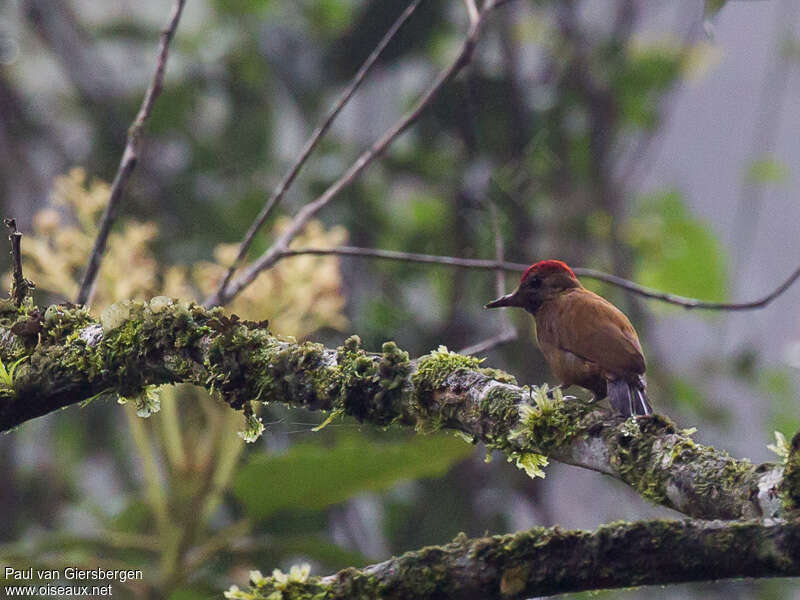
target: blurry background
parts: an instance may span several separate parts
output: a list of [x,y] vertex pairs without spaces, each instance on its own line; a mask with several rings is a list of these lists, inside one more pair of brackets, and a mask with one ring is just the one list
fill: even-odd
[[[671,292],[715,300],[749,300],[768,293],[800,263],[798,172],[800,153],[799,4],[793,0],[728,2],[718,15],[705,14],[701,1],[607,0],[571,3],[517,0],[494,13],[472,65],[446,89],[424,118],[321,214],[296,245],[354,245],[467,257],[494,257],[491,202],[497,206],[508,259],[524,263],[556,256],[578,266],[598,268]],[[611,520],[680,515],[649,505],[629,489],[594,473],[553,463],[545,480],[532,480],[513,466],[451,436],[382,431],[340,419],[313,433],[324,416],[264,407],[265,436],[247,448],[236,434],[244,420],[200,390],[181,387],[163,391],[161,412],[145,421],[107,397],[39,419],[0,439],[0,559],[4,564],[143,568],[146,580],[114,587],[120,597],[215,598],[232,583],[245,584],[247,571],[310,562],[314,574],[371,562],[424,545],[447,542],[461,530],[472,536],[547,525],[590,528]],[[100,277],[94,312],[117,299],[167,295],[202,299],[213,289],[244,231],[329,105],[403,8],[406,1],[306,0],[190,0],[170,55],[165,90],[147,127],[144,157],[131,181]],[[24,232],[25,274],[36,281],[38,303],[72,300],[131,122],[152,72],[159,33],[170,5],[160,0],[0,0],[0,199],[3,215],[16,217]],[[684,427],[697,426],[696,438],[757,462],[769,461],[774,429],[791,437],[800,425],[796,401],[800,372],[800,285],[760,312],[691,313],[587,282],[630,314],[645,345],[652,403]],[[354,332],[374,351],[391,338],[416,357],[442,344],[456,350],[502,331],[501,315],[480,309],[495,294],[493,274],[354,258],[301,257],[283,260],[228,308],[250,318],[269,318],[275,332],[337,345]],[[340,175],[354,157],[394,122],[457,49],[467,23],[461,0],[426,0],[388,49],[362,89],[347,107],[252,250],[263,250],[292,213]],[[762,581],[611,592],[608,597],[800,598],[791,581]],[[489,351],[486,364],[510,370],[525,384],[552,380],[532,340],[532,319],[513,314],[520,340]]]

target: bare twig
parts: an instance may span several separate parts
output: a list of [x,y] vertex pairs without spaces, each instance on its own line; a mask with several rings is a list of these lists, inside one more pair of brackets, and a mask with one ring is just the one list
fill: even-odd
[[[708,301],[667,293],[647,287],[617,276],[592,269],[576,267],[572,270],[580,277],[601,281],[643,297],[660,301],[690,309],[718,310],[733,311],[759,309],[768,305],[793,285],[800,277],[800,265],[786,280],[768,294],[756,300],[738,303],[716,302]],[[331,248],[306,248],[281,251],[275,260],[300,255],[327,255],[350,256],[428,264],[435,264],[458,268],[485,270],[496,270],[500,268],[507,272],[523,272],[529,264],[483,259],[470,259],[436,255],[420,254],[368,248],[342,246]]]
[[135,168],[139,157],[141,131],[152,111],[153,106],[161,92],[170,45],[179,22],[186,0],[175,0],[168,26],[162,31],[156,68],[137,115],[128,131],[125,149],[111,187],[110,195],[80,288],[76,301],[79,304],[85,304],[89,302],[106,247],[108,236],[117,217],[124,188]]
[[458,350],[458,354],[467,355],[482,354],[499,346],[516,340],[518,335],[516,329],[512,328],[502,330],[499,334],[477,343]]
[[11,292],[11,296],[16,306],[20,306],[30,290],[35,288],[34,283],[24,278],[22,269],[21,258],[21,239],[23,234],[17,230],[16,221],[12,218],[6,218],[3,223],[9,228],[10,232],[9,239],[11,243],[12,251],[12,263],[13,275]]
[[279,259],[303,255],[327,255],[350,256],[429,264],[435,264],[453,267],[486,270],[496,270],[500,268],[508,272],[517,272],[524,271],[529,265],[521,263],[505,262],[499,263],[495,260],[485,259],[471,259],[437,255],[422,254],[371,248],[344,246],[327,248],[307,248],[289,249],[281,252]]
[[[459,353],[468,355],[486,352],[498,346],[515,340],[518,336],[516,329],[512,324],[506,311],[501,311],[501,332],[487,339],[459,350]],[[495,279],[496,293],[498,297],[505,293],[505,279],[502,265],[504,261],[504,243],[500,227],[498,210],[495,202],[489,199],[489,203],[495,242],[495,261],[497,265]]]
[[584,277],[602,281],[644,297],[658,300],[683,307],[687,309],[697,309],[735,311],[758,309],[765,307],[791,287],[800,276],[800,267],[798,267],[788,278],[770,293],[756,300],[747,302],[733,303],[707,301],[666,293],[643,286],[617,276],[585,268],[577,268],[573,269],[576,274]]
[[470,23],[473,24],[477,22],[480,18],[480,14],[476,4],[474,0],[464,0],[466,7]]
[[306,205],[298,212],[282,235],[251,265],[224,289],[216,293],[204,301],[206,306],[224,305],[232,299],[254,280],[261,272],[275,264],[288,249],[291,242],[305,227],[312,217],[350,184],[404,132],[417,121],[423,112],[437,96],[445,84],[457,74],[470,60],[480,35],[486,16],[494,6],[494,1],[490,0],[484,6],[477,21],[471,25],[457,55],[449,65],[437,75],[435,79],[410,110],[388,130],[368,149],[362,153],[343,175],[327,188],[317,199]]
[[[500,227],[498,210],[495,202],[489,199],[489,206],[491,215],[495,245],[495,260],[500,266],[504,261],[504,243]],[[496,292],[498,296],[502,296],[505,292],[505,283],[504,270],[499,266],[496,268],[495,281]]]
[[45,44],[59,63],[64,73],[79,95],[83,104],[89,107],[102,110],[101,117],[107,118],[107,123],[121,123],[110,99],[116,98],[122,88],[124,74],[114,71],[106,61],[96,45],[88,41],[89,33],[77,17],[77,7],[65,0],[29,0],[19,3],[21,11],[33,30]]
[[298,158],[274,190],[258,215],[249,228],[243,239],[236,257],[216,291],[216,295],[220,296],[228,285],[236,270],[241,264],[256,235],[272,211],[281,201],[312,153],[331,126],[335,119],[357,90],[386,47],[414,12],[422,0],[413,0],[393,24],[359,69],[347,87],[332,106],[322,122],[314,131],[303,148]]

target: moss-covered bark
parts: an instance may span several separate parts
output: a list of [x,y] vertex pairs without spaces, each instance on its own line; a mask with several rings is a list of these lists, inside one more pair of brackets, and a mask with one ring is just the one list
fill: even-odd
[[760,522],[650,521],[606,525],[592,532],[541,528],[509,535],[472,539],[461,536],[445,546],[430,547],[360,569],[349,568],[329,577],[283,576],[262,578],[255,572],[249,589],[228,591],[226,597],[279,600],[433,599],[454,598],[465,600],[507,600],[588,590],[744,577],[800,576],[800,521],[779,525]]
[[28,304],[18,308],[8,301],[0,306],[0,356],[6,366],[21,360],[10,385],[0,385],[0,430],[8,430],[28,420],[109,390],[133,398],[149,385],[189,382],[216,392],[235,409],[249,401],[280,402],[313,410],[338,410],[375,425],[398,423],[425,432],[447,427],[525,463],[534,452],[567,463],[599,471],[623,480],[649,499],[700,519],[776,517],[785,514],[788,492],[780,493],[782,467],[771,465],[756,466],[697,443],[662,416],[625,421],[584,402],[550,400],[516,384],[513,377],[498,370],[481,368],[478,360],[440,349],[413,361],[391,341],[384,344],[381,353],[366,353],[355,335],[335,351],[314,343],[299,344],[272,336],[264,323],[243,322],[220,311],[158,297],[147,303],[123,302],[105,310],[100,323],[75,306],[52,306],[43,311]]
[[797,517],[800,512],[800,431],[793,437],[786,460],[783,477],[779,488],[782,501],[787,514]]

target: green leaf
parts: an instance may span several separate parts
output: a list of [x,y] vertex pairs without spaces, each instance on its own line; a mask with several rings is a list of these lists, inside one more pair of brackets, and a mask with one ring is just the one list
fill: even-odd
[[753,161],[749,167],[747,173],[747,179],[749,183],[763,184],[774,183],[778,184],[786,182],[789,176],[789,170],[786,164],[772,157],[767,156],[761,159]]
[[730,417],[729,410],[724,406],[720,406],[710,400],[702,391],[700,383],[689,378],[675,375],[669,379],[669,390],[675,404],[683,410],[699,418],[704,422],[721,423],[727,423]]
[[691,215],[677,192],[669,191],[645,199],[639,216],[629,223],[626,232],[628,241],[637,251],[636,280],[644,285],[676,294],[717,301],[723,301],[727,294],[726,260],[720,242],[707,224]]
[[683,57],[681,51],[676,47],[660,45],[632,47],[630,56],[624,68],[615,77],[613,84],[616,95],[615,99],[624,122],[647,128],[653,127],[658,122],[658,97],[675,82],[681,71]]
[[776,368],[765,368],[759,370],[756,386],[758,390],[766,396],[770,402],[772,429],[783,431],[794,432],[800,429],[800,419],[797,415],[796,405],[797,391],[792,376],[788,370]]
[[369,559],[359,552],[342,547],[321,536],[313,534],[303,534],[290,536],[277,536],[274,541],[274,546],[281,561],[300,556],[322,563],[331,569],[337,570],[352,566],[361,566],[369,563]]
[[290,509],[318,510],[343,501],[359,493],[386,490],[402,480],[441,476],[456,462],[472,453],[472,447],[451,436],[417,436],[404,443],[376,443],[362,436],[339,436],[334,447],[305,443],[292,447],[287,454],[276,456],[254,454],[237,475],[233,487],[234,495],[245,507],[251,517],[263,519],[281,510]]
[[214,0],[215,7],[220,13],[235,16],[245,16],[249,14],[266,14],[272,7],[272,0]]
[[727,2],[727,0],[705,0],[704,5],[704,18],[709,19],[713,18],[720,12]]
[[304,3],[304,11],[306,16],[313,26],[330,36],[340,35],[353,21],[353,4],[339,0],[312,0],[314,1]]

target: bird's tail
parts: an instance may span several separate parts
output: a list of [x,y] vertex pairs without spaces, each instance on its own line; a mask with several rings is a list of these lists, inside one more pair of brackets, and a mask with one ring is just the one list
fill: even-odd
[[652,414],[652,408],[648,401],[644,379],[640,376],[633,380],[617,379],[608,381],[608,396],[612,407],[618,412],[627,417],[632,416],[640,416]]

